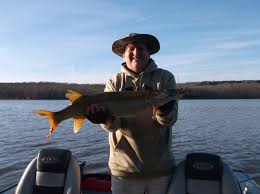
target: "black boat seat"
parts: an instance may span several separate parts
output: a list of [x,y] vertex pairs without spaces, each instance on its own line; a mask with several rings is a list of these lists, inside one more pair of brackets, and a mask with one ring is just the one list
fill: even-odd
[[80,194],[80,182],[81,178],[79,165],[77,161],[71,154],[70,150],[60,149],[42,149],[38,154],[29,164],[25,170],[17,186],[15,194],[76,194]]
[[186,156],[186,160],[182,161],[177,167],[169,186],[168,194],[236,194],[241,193],[239,185],[230,167],[223,162],[219,156],[205,153],[191,153]]

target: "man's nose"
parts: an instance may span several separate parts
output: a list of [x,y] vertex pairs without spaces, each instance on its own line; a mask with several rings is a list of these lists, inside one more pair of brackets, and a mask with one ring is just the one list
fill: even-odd
[[136,48],[133,50],[133,54],[136,56],[140,54],[141,53],[140,49]]

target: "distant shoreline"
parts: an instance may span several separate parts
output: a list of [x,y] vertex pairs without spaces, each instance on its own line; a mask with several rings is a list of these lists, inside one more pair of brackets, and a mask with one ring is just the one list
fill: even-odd
[[[103,92],[105,84],[82,84],[68,83],[46,82],[22,82],[18,83],[0,83],[0,99],[4,100],[13,99],[44,100],[53,99],[57,100],[61,100],[66,99],[64,95],[67,89],[72,89],[88,94],[94,93]],[[241,81],[207,81],[199,82],[181,83],[177,84],[177,88],[185,88],[185,94],[181,99],[260,99],[260,80],[243,80]]]

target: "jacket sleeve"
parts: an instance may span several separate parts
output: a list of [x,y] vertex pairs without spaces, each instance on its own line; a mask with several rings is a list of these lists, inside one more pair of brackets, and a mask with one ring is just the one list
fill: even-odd
[[[155,114],[155,118],[158,123],[163,126],[169,127],[173,126],[176,121],[177,121],[178,115],[178,100],[174,100],[172,108],[172,110],[168,113],[167,114],[157,109],[156,108]],[[171,89],[175,89],[176,87],[176,82],[174,77],[170,72],[170,77],[169,75],[166,81],[165,88],[167,90]],[[167,77],[166,75],[165,77]]]
[[[121,119],[117,117],[115,117],[114,120],[109,121],[105,124],[101,124],[101,127],[106,130],[112,132],[116,131],[119,127],[120,129],[121,123]],[[110,92],[117,91],[117,90],[114,83],[115,83],[113,78],[111,79],[107,82],[107,83],[105,87],[104,92]]]

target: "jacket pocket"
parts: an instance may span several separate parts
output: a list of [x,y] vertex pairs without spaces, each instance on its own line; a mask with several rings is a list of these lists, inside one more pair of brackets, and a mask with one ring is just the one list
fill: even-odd
[[114,133],[113,138],[113,146],[114,148],[113,153],[115,165],[117,166],[117,168],[127,172],[140,172],[141,167],[142,168],[139,160],[136,154],[136,152],[129,142],[127,138],[119,131],[120,132]]

